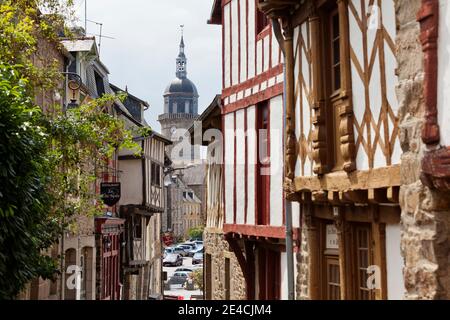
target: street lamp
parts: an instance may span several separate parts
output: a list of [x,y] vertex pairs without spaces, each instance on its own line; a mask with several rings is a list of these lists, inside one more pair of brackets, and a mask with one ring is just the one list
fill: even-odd
[[[79,106],[76,102],[75,96],[75,92],[81,88],[82,84],[82,79],[80,75],[76,73],[72,72],[61,72],[62,75],[65,75],[64,92],[64,102],[63,109],[64,113],[68,109],[75,108]],[[71,100],[70,98],[70,103],[66,104],[67,102],[67,88],[69,88],[73,93]]]
[[[62,110],[65,117],[66,115],[67,108],[73,108],[78,107],[75,99],[71,99],[71,101],[67,106],[67,88],[69,88],[74,92],[80,88],[82,84],[82,80],[81,76],[76,73],[67,71],[60,73],[65,76],[64,79],[64,90],[63,105]],[[61,241],[60,268],[61,275],[60,276],[60,299],[63,300],[64,296],[64,288],[65,272],[64,268],[65,244],[64,245],[65,232],[64,228],[65,222],[65,211],[62,216]],[[66,198],[66,194],[64,194],[64,202]],[[63,164],[63,171],[65,171],[64,166],[64,161]],[[68,68],[66,66],[66,71]],[[69,81],[69,77],[71,78]]]

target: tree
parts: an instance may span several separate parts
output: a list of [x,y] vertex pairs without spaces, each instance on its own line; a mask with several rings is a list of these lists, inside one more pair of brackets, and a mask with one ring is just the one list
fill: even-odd
[[[97,169],[117,149],[124,148],[140,150],[132,140],[133,133],[125,129],[124,123],[108,112],[116,96],[105,96],[65,113],[59,105],[36,106],[33,100],[37,91],[55,92],[59,90],[62,77],[52,60],[40,66],[35,64],[35,60],[44,61],[46,57],[39,57],[38,46],[40,40],[58,46],[57,27],[64,25],[65,17],[61,14],[71,7],[71,1],[49,0],[0,0],[0,214],[0,299],[14,299],[29,281],[37,277],[52,278],[57,274],[58,263],[45,254],[46,249],[56,242],[61,234],[73,226],[73,218],[82,214],[92,216],[101,213],[102,202],[91,188],[98,175]],[[48,15],[42,15],[38,9],[45,11]]]
[[188,234],[191,239],[201,239],[203,238],[204,226],[199,226],[192,228],[188,230]]
[[48,213],[51,205],[51,196],[45,191],[50,178],[48,173],[51,169],[47,157],[47,139],[44,128],[40,126],[44,116],[39,108],[33,106],[29,94],[29,82],[19,75],[21,67],[0,65],[0,175],[2,183],[0,183],[0,299],[14,298],[27,282],[37,276],[51,277],[56,267],[56,263],[46,256],[40,254],[42,250],[49,247],[57,238],[59,231],[59,223]]
[[191,275],[192,278],[195,286],[198,287],[203,293],[204,288],[203,273],[203,269],[197,269],[199,270],[194,270],[192,274]]

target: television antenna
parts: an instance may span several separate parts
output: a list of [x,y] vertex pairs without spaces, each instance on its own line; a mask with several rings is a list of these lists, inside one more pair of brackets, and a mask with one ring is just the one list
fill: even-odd
[[112,39],[114,40],[115,38],[108,36],[103,35],[102,32],[103,27],[103,23],[102,23],[95,21],[87,19],[85,20],[88,22],[90,22],[95,24],[99,26],[99,34],[94,34],[90,33],[90,35],[93,35],[99,37],[99,43],[98,45],[99,55],[100,57],[101,48],[102,38]]

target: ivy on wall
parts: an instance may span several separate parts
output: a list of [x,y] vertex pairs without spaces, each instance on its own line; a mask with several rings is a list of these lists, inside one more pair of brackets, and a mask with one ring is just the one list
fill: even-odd
[[43,0],[0,0],[0,299],[14,299],[33,278],[52,278],[57,274],[58,262],[47,254],[49,248],[56,243],[63,232],[69,231],[76,232],[76,217],[82,215],[92,217],[101,213],[103,205],[95,189],[95,183],[108,159],[119,149],[126,148],[142,152],[133,140],[135,133],[125,129],[124,123],[112,114],[111,106],[114,101],[125,97],[107,95],[64,113],[60,104],[36,106],[35,99],[38,92],[58,93],[64,78],[58,70],[61,66],[47,56],[40,56],[39,45],[43,42],[58,48],[57,27],[65,24],[71,11],[72,1]]

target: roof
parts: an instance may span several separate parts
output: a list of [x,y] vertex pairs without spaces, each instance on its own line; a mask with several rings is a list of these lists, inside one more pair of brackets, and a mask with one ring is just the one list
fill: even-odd
[[158,131],[153,131],[153,128],[149,136],[147,137],[138,137],[134,138],[135,141],[139,141],[150,138],[154,138],[158,140],[162,141],[168,145],[171,145],[173,142],[169,139],[160,133],[156,132]]
[[180,79],[181,78],[176,78],[166,87],[164,95],[165,94],[166,95],[174,93],[183,93],[190,94],[196,96],[198,96],[198,92],[196,87],[194,83],[190,80],[186,78]]
[[213,5],[210,16],[209,20],[206,22],[209,24],[215,24],[219,25],[222,24],[222,10],[221,5],[222,1],[220,0],[214,0]]
[[65,39],[67,40],[62,40],[61,43],[63,44],[67,51],[72,52],[88,52],[93,50],[93,49],[97,52],[97,48],[95,40],[95,38],[91,38],[90,37],[86,38],[82,38],[71,40]]
[[110,83],[110,86],[112,90],[116,93],[121,92],[123,92],[127,94],[127,98],[133,99],[138,101],[147,107],[150,107],[149,103],[129,93],[129,92],[122,89],[115,85]]
[[183,178],[182,178],[184,182],[187,186],[200,185],[201,185],[205,184],[206,170],[206,162],[201,163],[185,169],[183,169]]
[[[196,122],[201,122],[202,126],[202,130],[201,134],[203,135],[206,130],[211,129],[220,129],[221,127],[220,119],[221,113],[221,95],[217,94],[214,98],[210,105],[207,108],[198,118]],[[187,135],[190,135],[192,140],[194,140],[193,143],[196,141],[202,141],[202,143],[208,143],[203,141],[202,137],[198,139],[195,139],[195,123],[188,129]],[[213,120],[219,119],[219,123]]]

